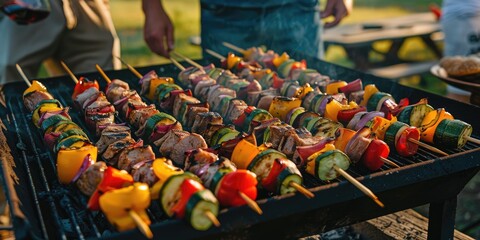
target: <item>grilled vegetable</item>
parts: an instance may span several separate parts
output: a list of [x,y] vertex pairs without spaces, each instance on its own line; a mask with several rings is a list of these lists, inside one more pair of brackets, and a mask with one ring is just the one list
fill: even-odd
[[333,167],[335,165],[339,167],[344,170],[347,170],[350,165],[350,161],[348,157],[342,152],[335,149],[334,145],[328,143],[322,150],[316,153],[309,157],[307,161],[306,172],[322,180],[327,181],[332,180],[338,177],[337,173]]
[[434,138],[434,142],[436,145],[448,148],[461,148],[465,145],[467,141],[466,137],[470,136],[473,130],[471,125],[459,120],[455,120],[445,119],[440,122],[435,130]]
[[269,108],[269,113],[274,117],[276,117],[282,120],[285,120],[288,113],[293,109],[301,106],[301,99],[294,98],[290,98],[277,96],[278,97],[274,97],[272,102]]
[[402,122],[414,127],[420,127],[422,123],[423,120],[428,113],[434,110],[431,106],[427,104],[426,99],[422,99],[419,103],[412,105],[407,106],[402,109],[397,115],[397,117],[398,121]]
[[104,172],[104,176],[93,195],[89,199],[87,207],[91,210],[100,210],[99,199],[103,194],[111,190],[117,189],[129,186],[133,184],[133,177],[125,171],[116,169],[112,167],[108,167]]
[[266,178],[271,170],[271,167],[276,159],[279,158],[286,158],[286,155],[274,149],[267,149],[263,150],[259,153],[258,153],[248,166],[248,170],[249,170],[256,174],[259,181],[262,181],[262,179]]
[[441,108],[434,111],[430,111],[424,118],[420,127],[421,137],[422,140],[427,142],[430,143],[434,143],[434,137],[437,126],[443,121],[441,120],[448,119],[453,120],[453,116],[442,108]]
[[344,81],[337,81],[329,83],[326,87],[326,93],[329,95],[331,95],[339,93],[339,89],[348,85],[348,83]]
[[408,139],[420,140],[420,133],[418,128],[408,126],[407,124],[398,121],[392,123],[388,128],[383,138],[385,142],[389,145],[391,149],[395,149],[399,155],[407,157],[412,156],[417,152],[418,146],[416,143],[411,143]]
[[32,114],[32,120],[33,124],[37,127],[40,127],[40,123],[39,121],[44,113],[58,111],[63,109],[62,105],[61,104],[58,100],[54,99],[49,99],[47,100],[43,100],[39,102],[35,108],[35,109]]
[[300,172],[293,162],[287,159],[279,158],[275,159],[271,168],[270,172],[267,177],[262,180],[262,187],[271,192],[281,195],[297,191],[290,185],[292,181],[300,185],[302,184],[303,180],[302,176]]
[[74,88],[73,94],[72,95],[72,99],[76,99],[77,95],[81,94],[82,93],[86,90],[92,87],[99,89],[99,85],[97,81],[95,80],[92,81],[87,78],[81,77],[80,78]]
[[130,215],[128,211],[135,211],[144,223],[150,226],[150,220],[146,212],[146,208],[150,205],[150,195],[148,185],[143,183],[134,183],[132,186],[111,190],[103,194],[99,199],[99,204],[100,208],[107,218],[110,223],[115,226],[118,231],[124,231],[136,228],[136,224]]
[[384,158],[388,157],[390,151],[388,145],[383,141],[376,139],[375,139],[371,141],[366,150],[363,154],[361,161],[363,165],[367,167],[370,171],[375,171],[379,169],[384,165],[384,161],[380,158]]
[[243,169],[237,169],[236,171],[232,171],[224,174],[217,184],[214,191],[217,198],[221,205],[226,206],[239,206],[247,204],[239,195],[239,191],[240,192],[248,196],[250,199],[255,200],[257,196],[257,181],[256,176],[253,172]]
[[192,227],[198,230],[206,230],[211,227],[212,223],[208,217],[206,217],[205,212],[209,212],[217,216],[219,211],[219,206],[218,201],[212,193],[211,191],[204,189],[206,190],[201,190],[192,195],[187,204],[186,209],[186,218],[188,222],[192,225]]

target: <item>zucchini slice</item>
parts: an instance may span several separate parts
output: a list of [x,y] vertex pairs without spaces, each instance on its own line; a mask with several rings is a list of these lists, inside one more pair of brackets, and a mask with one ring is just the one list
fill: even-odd
[[336,171],[333,167],[335,165],[339,167],[344,170],[347,170],[350,165],[350,161],[347,155],[341,151],[335,150],[330,150],[318,156],[315,160],[315,172],[316,176],[322,180],[327,181],[332,180],[338,177],[338,173]]
[[209,229],[213,223],[210,220],[205,214],[206,211],[210,212],[216,216],[218,215],[219,209],[219,205],[218,201],[210,190],[206,189],[199,191],[190,197],[187,204],[186,209],[186,220],[191,224],[194,229],[204,231]]
[[167,179],[165,183],[162,186],[160,190],[160,204],[163,210],[169,217],[173,217],[172,207],[180,200],[181,196],[180,194],[177,194],[181,185],[185,179],[193,179],[197,181],[201,182],[199,178],[193,174],[186,171],[185,173],[174,175]]
[[266,149],[258,154],[252,161],[249,165],[247,169],[251,171],[257,175],[257,179],[260,183],[262,179],[263,179],[267,177],[270,172],[273,165],[273,161],[277,158],[287,158],[285,154],[276,150],[272,149]]

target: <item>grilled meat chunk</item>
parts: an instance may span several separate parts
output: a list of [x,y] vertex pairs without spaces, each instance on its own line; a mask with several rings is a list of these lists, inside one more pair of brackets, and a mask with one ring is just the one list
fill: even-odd
[[135,182],[141,182],[145,183],[151,187],[152,186],[159,180],[158,178],[154,172],[152,166],[154,161],[148,160],[147,161],[143,161],[134,165],[133,164],[131,175],[132,175]]
[[95,191],[98,185],[101,181],[103,179],[104,173],[104,172],[107,167],[106,163],[101,161],[99,161],[91,165],[80,175],[79,179],[75,183],[79,190],[84,194],[88,196],[91,196]]
[[178,166],[182,166],[184,165],[185,157],[185,153],[188,151],[199,148],[206,148],[208,147],[204,139],[201,135],[193,133],[188,136],[180,140],[175,146],[172,151],[170,155],[170,157],[174,163]]
[[131,138],[130,128],[126,126],[114,125],[108,125],[102,132],[100,138],[97,142],[96,145],[98,149],[98,152],[101,154],[106,150],[109,145],[119,140],[127,138]]
[[94,87],[91,87],[89,88],[80,94],[76,96],[76,97],[74,100],[75,105],[79,107],[82,107],[87,100],[92,97],[97,96],[98,96],[99,92],[99,90],[98,89]]
[[202,134],[207,128],[209,124],[220,124],[224,123],[222,118],[218,113],[214,112],[207,112],[205,113],[200,113],[195,116],[195,119],[193,125],[191,129],[192,132]]
[[118,159],[118,155],[123,149],[135,144],[135,142],[132,138],[128,137],[123,139],[122,139],[115,142],[109,145],[103,153],[102,155],[102,159],[112,166],[116,166],[117,164]]
[[24,104],[29,111],[30,112],[31,112],[35,110],[35,108],[40,101],[50,99],[54,99],[52,95],[50,93],[46,92],[38,91],[34,91],[34,92],[27,94],[23,99]]
[[176,144],[182,139],[190,135],[190,133],[185,131],[179,130],[171,130],[164,136],[158,140],[154,142],[155,146],[159,147],[159,152],[164,156],[169,156]]
[[125,149],[119,154],[118,161],[118,168],[122,170],[124,170],[128,172],[131,172],[132,167],[137,163],[147,160],[153,160],[155,159],[155,155],[153,151],[151,146],[149,145],[137,146],[140,144],[138,143],[134,145],[136,146],[131,146]]
[[151,116],[159,112],[156,108],[154,104],[149,105],[149,106],[132,110],[128,116],[128,121],[133,127],[137,129],[141,126],[144,125],[146,120]]

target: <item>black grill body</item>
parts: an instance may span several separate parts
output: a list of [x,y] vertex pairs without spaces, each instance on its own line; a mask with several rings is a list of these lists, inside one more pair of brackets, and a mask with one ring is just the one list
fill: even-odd
[[[244,206],[222,210],[218,217],[222,225],[218,228],[213,227],[207,231],[196,231],[186,223],[179,220],[168,219],[163,216],[158,203],[153,202],[148,212],[153,222],[151,228],[156,237],[168,239],[223,239],[242,239],[246,238],[283,239],[302,237],[421,205],[431,203],[430,222],[430,238],[437,239],[453,234],[453,218],[455,211],[456,197],[466,184],[480,169],[480,147],[469,142],[463,149],[445,150],[450,156],[444,157],[421,148],[414,157],[406,158],[393,154],[389,158],[402,167],[394,170],[385,165],[381,171],[373,173],[358,167],[352,167],[347,171],[372,190],[386,206],[382,209],[343,178],[329,182],[324,182],[304,173],[305,185],[316,194],[312,200],[298,194],[279,196],[260,195],[259,204],[265,214],[258,215]],[[101,213],[88,211],[85,206],[88,199],[73,186],[61,186],[56,178],[55,157],[47,149],[38,130],[30,123],[30,115],[22,104],[22,93],[27,86],[22,82],[5,85],[4,89],[7,107],[0,109],[1,119],[7,128],[6,135],[16,163],[15,173],[20,177],[20,182],[15,189],[22,203],[21,208],[26,217],[15,217],[14,228],[17,238],[34,237],[56,239],[110,238],[115,239],[139,239],[143,237],[138,230],[119,233],[114,231]],[[413,103],[426,96],[433,107],[444,107],[458,119],[472,124],[474,131],[473,137],[480,138],[480,108],[448,99],[423,91],[400,85],[391,81],[303,56],[296,56],[296,59],[306,58],[309,66],[332,78],[350,81],[361,78],[365,84],[374,83],[382,91],[391,93],[396,100],[406,97]],[[48,88],[49,92],[65,106],[73,106],[71,95],[74,84],[68,77],[60,77],[39,80]],[[154,69],[161,76],[177,77],[179,70],[171,64],[138,68],[139,72],[144,73]],[[131,87],[139,90],[138,79],[127,70],[107,71],[111,79],[118,78],[129,82]],[[75,109],[71,109],[70,113],[74,122],[87,129],[81,115]],[[76,74],[98,80],[103,88],[106,84],[98,73]],[[87,132],[92,140],[97,140],[91,132]]]

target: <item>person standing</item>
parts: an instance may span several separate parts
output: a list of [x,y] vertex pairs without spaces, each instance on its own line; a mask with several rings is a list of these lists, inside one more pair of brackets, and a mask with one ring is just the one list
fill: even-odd
[[[230,50],[222,46],[222,42],[229,42],[243,48],[263,45],[277,52],[287,52],[291,54],[301,52],[314,57],[323,58],[323,44],[321,39],[322,25],[320,19],[333,16],[334,20],[325,24],[326,28],[336,26],[348,13],[344,0],[328,0],[324,11],[320,14],[317,0],[267,0],[263,1],[253,0],[236,1],[232,0],[201,0],[201,29],[202,49],[210,49],[224,55]],[[157,0],[143,0],[143,10],[145,14],[145,26],[144,33],[145,41],[152,51],[160,55],[168,57],[168,52],[174,48],[173,26],[161,3]]]
[[50,4],[50,14],[44,19],[34,23],[22,25],[16,23],[4,15],[0,13],[0,28],[2,33],[0,39],[0,84],[17,81],[22,81],[14,65],[18,63],[29,77],[37,76],[40,66],[45,60],[50,59],[50,66],[54,69],[60,69],[59,62],[63,61],[76,73],[91,71],[96,63],[106,69],[119,69],[122,65],[114,56],[120,56],[120,43],[115,31],[108,7],[108,2],[103,0],[47,0]]

